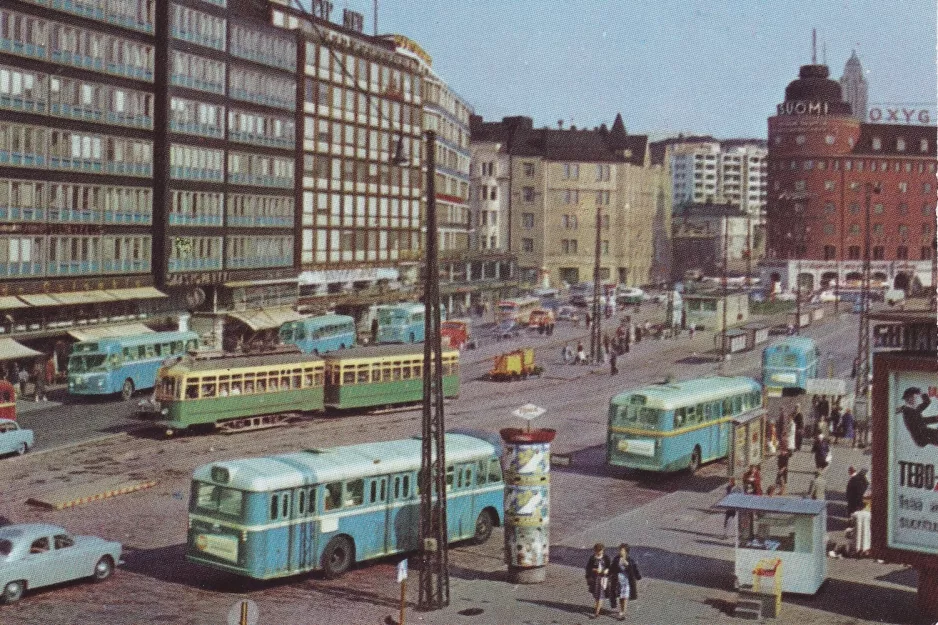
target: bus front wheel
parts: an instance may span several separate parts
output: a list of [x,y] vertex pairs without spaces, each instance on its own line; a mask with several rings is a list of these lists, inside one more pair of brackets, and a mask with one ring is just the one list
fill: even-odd
[[474,535],[472,539],[472,543],[478,545],[485,543],[491,535],[493,526],[492,516],[488,510],[483,510],[477,518]]
[[354,548],[352,543],[347,537],[341,536],[336,536],[327,545],[323,553],[322,560],[322,564],[324,575],[327,579],[336,579],[348,571],[351,567],[354,561]]
[[701,450],[699,446],[695,446],[690,459],[689,470],[691,474],[696,473],[699,469],[701,465]]
[[133,383],[131,379],[127,379],[123,384],[121,392],[121,395],[124,400],[129,400],[132,396],[134,392],[135,388]]

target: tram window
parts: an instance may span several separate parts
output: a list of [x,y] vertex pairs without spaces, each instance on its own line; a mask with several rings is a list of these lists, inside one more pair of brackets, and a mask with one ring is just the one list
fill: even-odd
[[324,375],[322,371],[318,371],[315,373],[314,384],[316,386],[323,386]]
[[410,476],[406,474],[403,478],[403,489],[402,496],[407,499],[410,495]]
[[370,373],[366,365],[362,365],[362,369],[358,370],[357,375],[357,383],[362,384],[369,383],[370,379]]
[[385,501],[387,496],[387,484],[386,480],[381,480],[380,485],[380,501]]
[[290,498],[289,494],[282,494],[282,518],[289,518],[290,502]]
[[399,379],[406,380],[411,378],[411,368],[409,364],[404,364],[400,370],[400,375]]
[[471,486],[473,483],[472,479],[474,467],[471,465],[464,467],[463,472],[464,470],[464,485],[467,487]]
[[197,399],[199,394],[198,391],[198,385],[197,381],[193,381],[188,383],[186,389],[186,399]]
[[241,395],[242,391],[240,382],[233,382],[231,386],[231,395]]
[[355,371],[345,371],[343,373],[342,384],[353,384],[355,381]]
[[279,387],[278,378],[274,377],[270,379],[269,384],[269,391],[274,392],[278,391]]
[[309,514],[316,514],[316,494],[317,490],[316,487],[313,487],[308,490],[308,504],[307,509]]
[[343,507],[349,507],[361,505],[364,500],[364,479],[358,479],[356,480],[352,480],[346,483],[345,492],[345,498]]
[[222,384],[219,384],[219,396],[222,397],[227,397],[229,394],[228,384],[224,383],[220,383]]
[[402,380],[402,363],[399,361],[395,361],[393,364],[392,374],[393,380]]
[[488,472],[488,482],[491,483],[500,482],[502,479],[502,473],[500,463],[498,459],[490,459],[489,463]]
[[446,468],[446,488],[447,492],[451,491],[454,485],[454,477],[455,469],[452,465]]
[[208,383],[202,385],[202,389],[201,396],[205,398],[215,397],[215,387],[214,383]]
[[734,413],[742,413],[742,396],[736,396],[732,398],[733,402]]
[[296,375],[293,377],[294,383],[294,388],[308,387],[312,385],[312,375],[308,374],[304,376]]
[[262,378],[258,378],[256,382],[256,393],[266,393],[266,380]]
[[298,507],[297,510],[299,515],[303,515],[305,512],[305,491],[301,489],[298,494],[297,503]]
[[279,496],[276,494],[271,495],[270,512],[270,519],[275,521],[278,517],[279,507]]
[[247,394],[253,394],[254,392],[254,382],[249,380],[245,381],[244,389],[244,393]]
[[371,481],[370,488],[370,494],[369,503],[375,503],[377,499],[377,481]]
[[418,364],[413,366],[413,376],[414,378],[418,378],[422,377],[422,365]]
[[401,495],[401,477],[397,476],[394,479],[394,499],[400,499]]
[[476,477],[476,485],[481,485],[485,483],[486,476],[487,462],[483,460],[479,460],[477,464]]
[[733,414],[732,407],[732,403],[731,399],[727,398],[722,401],[722,414],[724,417]]
[[325,492],[324,509],[327,511],[339,508],[342,500],[342,486],[341,482],[336,482],[325,485]]

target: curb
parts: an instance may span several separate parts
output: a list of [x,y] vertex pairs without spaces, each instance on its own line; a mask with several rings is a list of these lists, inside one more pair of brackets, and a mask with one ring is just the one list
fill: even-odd
[[26,503],[50,509],[60,510],[73,507],[80,505],[142,490],[150,488],[157,484],[157,480],[146,480],[148,481],[130,483],[125,486],[120,486],[89,495],[71,499],[57,500],[54,492],[49,496],[44,498],[34,497],[28,498]]

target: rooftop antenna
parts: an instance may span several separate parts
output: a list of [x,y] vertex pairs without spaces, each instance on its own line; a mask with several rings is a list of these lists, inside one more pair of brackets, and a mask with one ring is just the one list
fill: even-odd
[[374,36],[377,37],[378,35],[378,0],[374,0],[373,7],[374,7],[373,14],[373,22]]
[[825,42],[823,43],[822,44],[822,63],[827,66],[826,47],[826,42]]
[[817,48],[816,27],[812,31],[812,64],[815,65],[817,64],[817,58],[816,51],[817,53]]

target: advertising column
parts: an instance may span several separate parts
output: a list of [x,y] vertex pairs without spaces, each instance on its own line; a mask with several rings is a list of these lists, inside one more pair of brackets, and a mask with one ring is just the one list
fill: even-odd
[[514,583],[540,583],[546,580],[546,568],[549,558],[549,486],[550,444],[557,433],[551,429],[531,429],[505,428],[500,431],[504,444],[504,469],[505,489],[504,502],[505,524],[505,551],[509,582]]
[[913,565],[919,569],[918,602],[924,617],[938,618],[938,479],[935,474],[938,463],[938,364],[933,355],[925,358],[898,354],[878,354],[874,357],[873,422],[874,427],[873,454],[873,528],[874,547],[878,557]]

